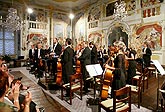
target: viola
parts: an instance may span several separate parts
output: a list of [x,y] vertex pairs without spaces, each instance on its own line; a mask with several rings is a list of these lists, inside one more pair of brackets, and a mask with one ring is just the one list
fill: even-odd
[[58,61],[57,64],[57,73],[56,80],[56,84],[60,85],[62,82],[62,65],[60,61]]

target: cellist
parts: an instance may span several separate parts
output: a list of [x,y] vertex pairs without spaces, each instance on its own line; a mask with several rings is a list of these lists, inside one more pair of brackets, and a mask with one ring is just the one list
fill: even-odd
[[125,62],[125,55],[122,47],[119,47],[118,52],[115,58],[114,59],[114,67],[112,67],[107,64],[106,63],[105,68],[108,68],[112,70],[114,75],[113,77],[112,88],[112,98],[113,96],[113,90],[117,90],[125,86],[126,84],[126,77]]

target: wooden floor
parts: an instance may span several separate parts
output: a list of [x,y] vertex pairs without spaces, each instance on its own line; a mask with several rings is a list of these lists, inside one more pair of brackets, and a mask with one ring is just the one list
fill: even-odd
[[[159,101],[159,105],[160,103],[160,99],[162,99],[162,95],[159,91],[158,93],[157,90],[158,88],[162,88],[161,87],[163,83],[164,80],[165,82],[165,76],[158,75],[160,76],[156,77],[154,76],[156,75],[151,75],[153,76],[149,77],[149,85],[148,89],[145,89],[142,95],[142,104],[141,104],[142,106],[154,111],[158,110],[157,109],[157,96],[159,93],[159,99],[158,97]],[[159,87],[158,85],[158,77],[159,79]]]
[[[23,76],[23,84],[32,86],[30,87],[30,91],[33,91],[33,98],[35,102],[37,102],[38,107],[44,107],[46,111],[47,112],[68,112],[70,111],[63,106],[57,101],[52,98],[48,95],[43,92],[42,89],[37,88],[39,87],[33,87],[35,86],[34,82],[30,82],[27,78]],[[144,92],[142,94],[142,101],[141,106],[142,106],[154,111],[154,112],[157,110],[156,106],[157,108],[157,94],[158,82],[158,78],[156,78],[153,74],[149,79],[149,88],[144,90]],[[159,76],[159,89],[163,83],[164,79],[165,81],[165,76]],[[14,73],[14,74],[16,77],[20,77],[19,72],[18,74]],[[137,111],[135,112],[139,112],[141,111]],[[161,97],[161,94],[160,95]]]
[[[38,85],[39,84],[37,84],[25,76],[22,72],[18,71],[11,71],[11,74],[13,74],[15,78],[22,77],[23,77],[21,81],[23,82],[21,83],[27,86],[31,86],[30,87],[29,91],[32,93],[32,97],[33,101],[37,104],[37,108],[44,107],[46,111],[44,112],[69,112],[66,108],[59,103],[44,92],[43,91]],[[26,90],[22,91],[19,92],[22,94],[26,94]],[[31,75],[30,73],[29,75]]]

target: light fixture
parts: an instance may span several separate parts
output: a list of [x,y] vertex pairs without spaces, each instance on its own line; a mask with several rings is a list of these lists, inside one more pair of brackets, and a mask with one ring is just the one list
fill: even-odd
[[119,5],[118,2],[116,2],[114,8],[115,6],[114,10],[114,14],[113,14],[115,21],[116,19],[121,20],[127,16],[126,5],[126,3],[125,2],[120,0],[120,1]]
[[75,15],[71,13],[69,16],[69,17],[71,20],[71,27],[70,34],[71,32],[70,37],[72,40],[73,38],[73,27],[72,23],[74,16]]
[[33,9],[31,8],[27,8],[27,12],[30,14],[33,13]]
[[17,17],[17,10],[13,8],[9,8],[8,11],[8,15],[5,17],[7,17],[5,21],[3,23],[3,20],[1,25],[6,29],[6,30],[11,31],[13,32],[21,29],[21,21],[19,17],[18,15]]
[[69,16],[70,19],[72,20],[74,18],[74,14],[71,13]]

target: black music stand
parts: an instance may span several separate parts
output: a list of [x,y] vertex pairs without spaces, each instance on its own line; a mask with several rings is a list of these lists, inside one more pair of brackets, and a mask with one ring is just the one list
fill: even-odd
[[[90,102],[93,104],[95,104],[95,103],[97,104],[98,102],[96,100],[98,100],[98,99],[96,99],[95,93],[96,94],[96,77],[102,75],[103,72],[102,68],[100,64],[92,64],[92,65],[86,65],[86,69],[88,72],[89,73],[90,77],[93,77],[94,78],[94,98],[93,99],[88,99],[91,100],[91,101],[87,101],[90,104]],[[92,102],[91,101],[92,101]]]
[[160,92],[159,85],[159,78],[158,71],[161,75],[165,75],[165,72],[163,68],[159,62],[158,60],[152,60],[152,61],[156,68],[156,74],[158,78],[158,82],[157,95],[157,111],[160,111],[158,110],[159,104],[159,90]]

